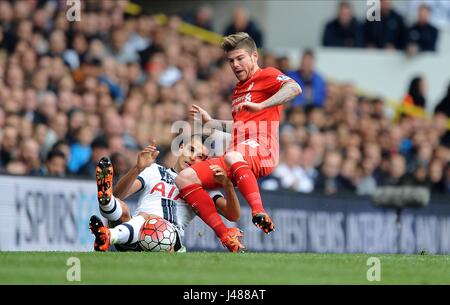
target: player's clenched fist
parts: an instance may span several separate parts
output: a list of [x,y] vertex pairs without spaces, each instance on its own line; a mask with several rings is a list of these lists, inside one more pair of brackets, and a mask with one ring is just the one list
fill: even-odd
[[259,103],[247,102],[242,102],[235,107],[234,111],[237,112],[241,111],[242,110],[249,112],[258,112],[262,110],[263,110],[263,106]]
[[137,168],[141,171],[145,169],[147,167],[154,163],[160,152],[157,149],[155,145],[155,141],[153,140],[152,139],[151,143],[138,154],[137,163]]
[[224,187],[229,186],[233,185],[232,184],[231,180],[229,179],[225,170],[221,167],[217,165],[211,165],[210,168],[213,172],[214,174],[214,178],[216,182],[224,186]]

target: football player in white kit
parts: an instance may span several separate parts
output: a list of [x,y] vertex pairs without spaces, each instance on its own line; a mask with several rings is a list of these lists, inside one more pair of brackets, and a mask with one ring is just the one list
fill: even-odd
[[[101,214],[109,221],[114,228],[109,228],[105,226],[100,218],[94,215],[90,218],[90,228],[95,237],[94,250],[99,251],[107,251],[110,245],[114,245],[119,250],[139,250],[137,243],[140,229],[145,221],[151,217],[161,217],[174,224],[177,229],[177,240],[174,251],[181,251],[185,249],[181,241],[186,227],[196,215],[192,208],[181,199],[174,179],[181,170],[207,158],[208,150],[199,139],[193,138],[190,142],[181,144],[178,158],[173,168],[167,168],[154,162],[159,154],[154,142],[139,153],[136,164],[120,179],[112,191],[113,167],[109,158],[104,157],[98,162],[96,176],[98,191],[98,201]],[[211,191],[210,195],[216,205],[217,210],[226,218],[231,221],[237,221],[240,216],[240,205],[232,183],[228,178],[224,170],[218,166],[213,166],[212,169],[215,173],[216,181],[223,185],[226,199],[219,191]],[[140,192],[137,209],[133,218],[130,217],[129,209],[124,201],[127,197]]]

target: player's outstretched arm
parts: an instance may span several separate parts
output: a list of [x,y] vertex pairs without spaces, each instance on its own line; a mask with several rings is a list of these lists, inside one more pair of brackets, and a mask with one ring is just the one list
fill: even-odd
[[263,108],[264,109],[284,104],[290,101],[302,93],[302,89],[298,83],[292,80],[290,80],[283,84],[283,85],[278,91],[278,92],[273,95],[268,99],[265,101],[261,103]]
[[233,121],[231,120],[221,120],[213,119],[206,110],[197,105],[193,104],[189,112],[192,118],[196,121],[201,120],[202,125],[204,128],[204,134],[210,134],[215,130],[219,130],[225,132],[231,132],[231,128]]
[[156,147],[153,140],[152,143],[139,153],[136,164],[118,181],[114,189],[114,196],[124,201],[129,195],[133,194],[142,188],[142,182],[137,178],[140,173],[146,168],[150,166],[155,162],[159,152]]
[[290,101],[302,93],[302,89],[298,83],[292,80],[290,80],[283,84],[281,88],[273,95],[268,99],[261,103],[245,102],[240,103],[236,106],[235,111],[244,110],[248,112],[257,112],[263,110],[267,108],[281,105],[286,103]]
[[215,165],[210,166],[214,173],[216,182],[222,184],[225,194],[225,198],[221,197],[216,200],[216,207],[219,212],[226,218],[230,221],[237,222],[240,217],[240,204],[235,191],[234,186],[230,180],[227,176],[225,170],[219,166]]

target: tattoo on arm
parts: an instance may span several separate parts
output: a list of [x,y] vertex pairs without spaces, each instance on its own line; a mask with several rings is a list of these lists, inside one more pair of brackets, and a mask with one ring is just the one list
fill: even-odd
[[288,81],[281,87],[279,91],[272,96],[270,98],[263,102],[264,108],[267,108],[276,106],[281,105],[291,100],[300,94],[301,94],[302,91],[299,85],[294,81]]

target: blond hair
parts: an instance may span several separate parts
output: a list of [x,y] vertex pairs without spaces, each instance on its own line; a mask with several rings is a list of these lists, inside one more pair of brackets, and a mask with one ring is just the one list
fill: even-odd
[[248,33],[243,32],[239,32],[234,34],[226,36],[223,40],[221,44],[221,48],[226,52],[228,52],[239,49],[244,49],[251,53],[255,52],[257,49],[255,42],[250,36]]

